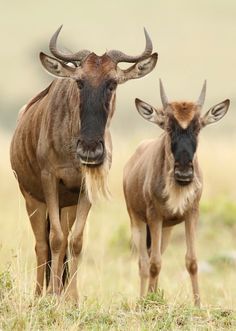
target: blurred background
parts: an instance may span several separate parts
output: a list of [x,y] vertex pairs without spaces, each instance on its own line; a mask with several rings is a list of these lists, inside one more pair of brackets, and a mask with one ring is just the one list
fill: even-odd
[[[85,48],[101,55],[108,49],[118,49],[132,55],[143,52],[145,42],[143,30],[144,25],[152,38],[154,49],[160,55],[155,71],[142,79],[130,81],[118,87],[116,110],[111,129],[114,143],[113,164],[110,176],[110,185],[113,196],[111,201],[100,201],[92,210],[86,230],[87,238],[84,250],[84,257],[79,271],[81,295],[93,295],[105,301],[114,296],[118,301],[119,294],[135,298],[138,294],[138,272],[136,259],[131,256],[129,220],[122,193],[122,168],[141,140],[158,136],[162,131],[154,125],[143,120],[138,114],[134,105],[134,98],[138,97],[154,105],[160,105],[158,80],[161,76],[170,100],[186,99],[194,101],[198,98],[204,79],[208,81],[207,94],[204,111],[227,98],[231,100],[229,112],[222,121],[203,130],[199,147],[199,156],[205,180],[198,234],[198,255],[200,263],[200,284],[204,303],[231,307],[235,306],[236,290],[235,274],[236,258],[236,133],[236,89],[235,85],[236,51],[236,2],[232,0],[223,1],[219,0],[177,1],[164,0],[130,1],[97,0],[91,1],[22,1],[7,2],[1,1],[0,39],[1,43],[0,106],[0,141],[1,147],[0,170],[0,271],[11,269],[13,277],[25,291],[31,292],[35,274],[34,239],[25,211],[24,203],[11,170],[9,160],[9,146],[19,109],[53,80],[42,68],[39,59],[39,51],[48,52],[49,38],[62,23],[63,27],[58,44],[74,51]],[[191,291],[184,265],[185,246],[183,225],[178,225],[175,230],[169,248],[165,254],[160,282],[169,300],[191,300]]]

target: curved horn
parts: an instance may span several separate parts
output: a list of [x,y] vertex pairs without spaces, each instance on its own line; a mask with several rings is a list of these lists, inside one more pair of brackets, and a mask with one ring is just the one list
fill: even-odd
[[49,45],[49,48],[52,54],[59,59],[63,60],[64,61],[81,61],[92,52],[89,51],[87,50],[82,50],[76,53],[72,54],[65,53],[57,49],[57,39],[59,34],[61,30],[63,25],[61,25],[56,31],[51,38]]
[[205,80],[203,84],[203,85],[200,95],[198,99],[197,104],[201,109],[203,105],[205,100],[206,93],[206,89],[207,81]]
[[163,80],[159,79],[160,91],[161,100],[163,105],[164,110],[168,105],[169,101],[168,103],[168,99],[167,97],[163,86],[162,81]]
[[135,63],[139,61],[143,60],[150,56],[152,53],[153,47],[151,39],[147,32],[145,28],[144,27],[144,32],[146,41],[146,45],[145,49],[141,55],[135,56],[130,56],[120,51],[116,50],[111,50],[107,52],[107,55],[116,63],[122,62]]

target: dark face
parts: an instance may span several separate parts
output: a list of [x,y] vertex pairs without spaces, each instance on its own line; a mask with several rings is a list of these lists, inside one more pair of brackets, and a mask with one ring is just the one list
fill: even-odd
[[103,163],[105,156],[104,135],[107,122],[109,115],[111,116],[112,109],[111,100],[117,85],[116,81],[108,78],[103,80],[98,86],[92,86],[90,82],[85,79],[81,79],[76,82],[80,91],[80,136],[78,141],[77,150],[78,155],[82,163],[88,166],[97,166]]
[[105,158],[106,154],[104,140],[105,129],[108,120],[112,115],[113,109],[113,105],[115,98],[115,92],[117,84],[112,66],[106,56],[99,57],[92,53],[81,66],[82,72],[77,80],[76,80],[80,98],[80,133],[77,148],[77,153],[81,163],[87,166],[93,167],[101,165]]
[[194,175],[193,158],[197,148],[197,139],[200,128],[198,120],[194,117],[186,128],[184,130],[179,124],[175,118],[172,115],[169,119],[169,124],[168,131],[170,136],[171,142],[171,151],[174,157],[175,162],[174,165],[174,177],[177,183],[181,185],[186,185],[190,184],[193,179]]

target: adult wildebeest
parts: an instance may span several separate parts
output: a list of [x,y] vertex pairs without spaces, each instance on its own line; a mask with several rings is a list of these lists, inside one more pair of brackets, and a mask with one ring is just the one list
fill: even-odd
[[[152,53],[152,42],[145,29],[146,47],[142,54],[138,56],[130,56],[116,50],[111,50],[100,56],[87,50],[82,50],[74,54],[57,49],[57,40],[61,26],[51,38],[49,48],[56,58],[40,53],[40,59],[43,66],[50,74],[60,78],[54,80],[47,88],[34,98],[22,109],[11,145],[11,163],[26,202],[26,206],[36,240],[37,272],[36,294],[41,294],[43,289],[45,267],[51,259],[51,266],[50,281],[46,269],[46,278],[49,283],[48,293],[59,294],[62,288],[63,263],[66,251],[69,232],[75,220],[70,242],[71,262],[70,277],[66,294],[77,301],[78,297],[76,276],[78,264],[78,260],[82,247],[83,232],[88,213],[95,195],[101,193],[106,194],[107,189],[106,184],[108,171],[111,165],[112,148],[109,127],[115,108],[115,95],[117,85],[125,82],[131,79],[140,78],[152,71],[157,61],[157,53]],[[118,62],[135,63],[125,70],[118,68]],[[50,234],[47,228],[50,221]]]
[[201,110],[205,99],[206,87],[205,81],[198,102],[170,102],[169,103],[160,80],[160,91],[163,109],[157,109],[138,99],[135,100],[137,109],[141,116],[162,128],[164,132],[159,138],[141,143],[126,165],[124,171],[124,192],[128,211],[131,221],[133,240],[139,254],[139,269],[141,281],[140,291],[141,296],[145,295],[147,280],[149,279],[149,291],[155,291],[161,267],[161,255],[167,246],[171,230],[173,226],[183,221],[185,222],[186,242],[187,246],[186,259],[186,267],[190,275],[192,284],[195,305],[200,305],[200,300],[197,275],[197,261],[195,249],[195,235],[199,212],[199,202],[202,190],[202,177],[196,153],[199,133],[202,128],[211,123],[218,121],[226,114],[230,101],[226,100],[212,107],[205,115],[201,116]]

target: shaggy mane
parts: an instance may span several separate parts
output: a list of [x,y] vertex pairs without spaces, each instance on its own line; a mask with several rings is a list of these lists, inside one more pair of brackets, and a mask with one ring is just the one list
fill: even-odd
[[173,176],[173,170],[171,170],[168,174],[166,181],[165,187],[163,193],[163,197],[167,199],[166,204],[169,211],[175,214],[180,213],[178,214],[183,215],[186,210],[189,206],[191,204],[192,204],[199,190],[200,188],[201,190],[202,185],[198,178],[195,175],[192,183],[186,186],[181,186],[176,184],[174,179]]
[[93,203],[99,199],[103,197],[106,199],[110,199],[111,195],[109,188],[108,181],[108,176],[110,165],[108,160],[107,159],[103,162],[105,163],[99,167],[94,168],[82,167],[82,172],[85,185],[85,187],[86,193],[90,202]]

